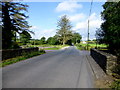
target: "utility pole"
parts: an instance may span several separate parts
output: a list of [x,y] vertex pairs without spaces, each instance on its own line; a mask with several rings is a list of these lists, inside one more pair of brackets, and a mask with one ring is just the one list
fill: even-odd
[[88,20],[88,31],[87,42],[87,51],[89,48],[89,18]]
[[88,29],[87,42],[87,51],[89,48],[89,33],[90,35],[89,30],[89,23],[90,21],[89,20],[91,13],[92,8],[93,0],[91,2],[91,3],[89,15],[88,20]]

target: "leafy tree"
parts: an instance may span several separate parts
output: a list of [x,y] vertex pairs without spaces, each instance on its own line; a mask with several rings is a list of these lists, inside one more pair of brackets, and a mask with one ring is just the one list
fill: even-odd
[[99,40],[100,40],[108,45],[111,52],[117,53],[120,52],[120,1],[116,2],[106,2],[103,6],[104,9],[102,13],[101,12],[102,18],[104,21],[101,26],[101,30],[100,28],[99,31],[97,33]]
[[48,42],[46,43],[52,45],[52,41],[53,37],[49,37],[46,42]]
[[41,44],[45,44],[46,42],[46,38],[44,37],[43,36],[40,40]]
[[23,31],[20,35],[20,40],[24,46],[25,45],[29,42],[30,38],[31,40],[31,36],[27,31]]
[[60,40],[63,45],[69,40],[72,38],[72,31],[71,30],[72,26],[69,20],[65,14],[64,16],[62,16],[60,20],[58,22],[58,27],[57,25],[58,29],[56,30],[58,30],[57,34],[58,36],[59,42]]
[[4,2],[0,3],[2,7],[2,45],[3,47],[1,48],[6,49],[11,48],[13,44],[13,42],[15,42],[12,38],[16,36],[16,33],[20,33],[19,34],[24,31],[29,31],[29,29],[30,25],[29,27],[27,20],[26,22],[26,18],[28,18],[28,16],[27,16],[23,13],[27,11],[27,9],[28,5],[20,4],[22,3],[8,2]]
[[58,40],[56,39],[59,38],[55,35],[54,37],[49,37],[46,42],[48,42],[46,43],[52,45],[56,45],[60,44]]
[[34,39],[32,45],[40,45],[41,44],[40,40],[36,39]]
[[53,38],[53,45],[60,45],[61,44],[59,40],[59,36],[57,35],[56,34]]
[[82,38],[80,34],[78,33],[74,33],[73,35],[72,42],[75,44],[80,43],[80,42]]

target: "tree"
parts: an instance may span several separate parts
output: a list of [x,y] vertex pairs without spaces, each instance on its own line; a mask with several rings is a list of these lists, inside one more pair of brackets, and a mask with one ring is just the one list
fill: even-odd
[[52,45],[52,41],[53,37],[49,37],[46,42],[48,42],[46,43]]
[[60,44],[58,40],[56,39],[59,38],[55,35],[56,36],[50,37],[48,38],[46,42],[47,42],[47,44],[53,45],[57,45]]
[[103,42],[107,44],[110,51],[116,53],[118,53],[120,50],[120,1],[118,2],[106,2],[103,6],[104,9],[102,13],[101,12],[102,18],[104,21],[101,26],[100,33],[98,32],[97,34]]
[[80,34],[78,33],[74,33],[73,35],[72,42],[75,44],[80,43],[80,42],[82,38]]
[[25,45],[30,41],[31,37],[31,36],[27,31],[23,31],[20,35],[20,41],[21,41],[23,45]]
[[58,22],[58,27],[57,25],[58,29],[56,30],[58,30],[57,34],[58,36],[59,42],[60,40],[63,45],[69,40],[72,38],[72,31],[71,30],[72,26],[69,20],[65,14],[64,16],[62,16],[60,20]]
[[44,37],[43,36],[40,40],[41,44],[45,44],[46,42],[46,38]]
[[21,33],[24,31],[29,31],[29,29],[30,25],[29,27],[27,20],[26,22],[26,18],[27,18],[29,17],[24,14],[24,12],[28,11],[27,10],[28,5],[20,4],[22,3],[8,2],[4,2],[0,3],[2,6],[2,48],[5,49],[11,48],[13,44],[14,41],[15,43],[15,41],[11,39],[14,37],[16,37],[16,33],[20,34]]
[[57,35],[56,34],[53,38],[53,45],[57,45],[61,44],[59,40],[59,36]]

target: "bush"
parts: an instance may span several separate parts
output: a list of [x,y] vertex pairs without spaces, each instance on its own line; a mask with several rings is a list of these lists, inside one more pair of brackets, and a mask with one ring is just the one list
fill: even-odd
[[110,87],[115,90],[120,90],[120,79],[118,79],[114,81]]
[[39,52],[44,53],[45,53],[45,50],[41,49],[40,50]]
[[114,77],[118,79],[120,79],[120,64],[118,64],[112,69],[113,75],[112,73],[113,77]]

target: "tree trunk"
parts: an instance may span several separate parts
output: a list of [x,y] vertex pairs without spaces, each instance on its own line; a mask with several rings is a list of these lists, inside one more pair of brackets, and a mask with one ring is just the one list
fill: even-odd
[[65,45],[65,42],[63,40],[63,45]]
[[2,33],[2,47],[3,49],[7,49],[11,47],[12,43],[12,35],[11,26],[11,22],[8,8],[10,7],[6,4],[8,3],[2,3],[4,4],[2,8],[2,15],[3,13],[2,17],[3,19],[2,20],[3,24]]

